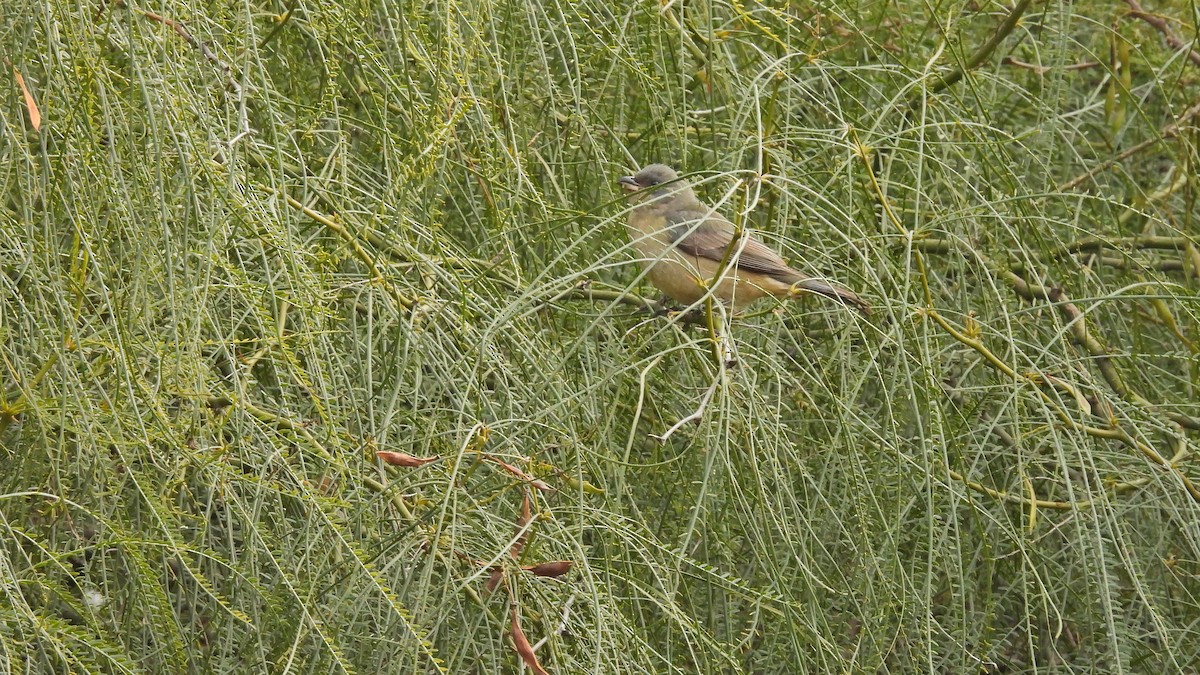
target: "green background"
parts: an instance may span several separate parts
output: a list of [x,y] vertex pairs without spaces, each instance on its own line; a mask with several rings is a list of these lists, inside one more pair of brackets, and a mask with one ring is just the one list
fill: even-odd
[[[1200,437],[1200,287],[1195,195],[1196,7],[1102,2],[575,2],[15,3],[1,13],[0,267],[0,666],[11,672],[518,672],[514,620],[550,673],[1181,672],[1200,660],[1200,470],[1191,454]],[[778,249],[800,270],[842,282],[875,305],[870,319],[818,299],[762,304],[736,318],[709,304],[694,323],[661,312],[629,249],[617,177],[656,160],[687,172],[704,200]],[[440,458],[421,468],[383,467],[377,450]],[[555,559],[574,563],[557,579],[519,569]]]

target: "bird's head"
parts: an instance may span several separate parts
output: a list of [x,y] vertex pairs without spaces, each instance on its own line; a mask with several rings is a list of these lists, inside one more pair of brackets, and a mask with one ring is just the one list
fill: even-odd
[[618,181],[622,188],[630,192],[631,201],[638,203],[650,199],[657,200],[667,196],[675,198],[682,197],[694,200],[695,196],[687,182],[679,178],[677,172],[667,165],[661,164],[650,164],[633,175],[620,177]]

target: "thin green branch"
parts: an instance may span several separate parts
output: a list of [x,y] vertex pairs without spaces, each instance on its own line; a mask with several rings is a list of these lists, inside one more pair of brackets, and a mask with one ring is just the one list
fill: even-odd
[[1183,130],[1187,128],[1187,124],[1200,113],[1200,101],[1186,110],[1173,122],[1165,127],[1153,137],[1138,143],[1102,162],[1096,166],[1057,187],[1057,192],[1067,192],[1074,189],[1115,165],[1161,142],[1175,137]]
[[921,96],[917,97],[908,104],[913,108],[921,98],[935,95],[959,82],[966,74],[978,67],[987,60],[999,45],[1017,26],[1022,16],[1031,4],[1033,0],[1020,0],[1010,11],[986,42],[977,49],[964,63],[938,78],[934,83],[925,89]]
[[405,295],[389,280],[382,273],[377,267],[375,259],[359,242],[356,236],[351,233],[342,225],[332,218],[316,211],[304,205],[289,195],[277,192],[267,188],[263,188],[270,194],[280,196],[291,206],[336,234],[351,247],[354,254],[367,268],[373,280],[383,284],[390,290],[396,302],[406,309],[411,310],[416,306],[417,301]]

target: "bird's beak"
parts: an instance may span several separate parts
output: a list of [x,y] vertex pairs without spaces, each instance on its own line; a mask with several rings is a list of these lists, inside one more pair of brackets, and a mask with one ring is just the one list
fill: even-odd
[[623,176],[616,181],[621,185],[623,189],[630,191],[636,191],[641,189],[641,187],[636,181],[633,176]]

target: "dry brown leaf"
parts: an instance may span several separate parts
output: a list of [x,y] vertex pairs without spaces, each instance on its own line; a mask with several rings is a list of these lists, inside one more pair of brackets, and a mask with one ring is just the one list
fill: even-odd
[[496,589],[504,579],[504,570],[498,566],[493,569],[489,578],[485,584],[485,590],[489,593]]
[[516,606],[511,605],[511,637],[515,648],[522,661],[536,675],[550,675],[539,663],[532,647],[521,628]]
[[500,460],[494,457],[487,457],[492,461],[516,477],[528,483],[535,488],[543,492],[552,492],[555,490],[545,482],[530,475],[513,465]]
[[385,451],[377,451],[375,455],[387,464],[397,466],[410,467],[415,468],[438,460],[440,456],[423,457],[425,458],[417,457],[404,453]]
[[21,73],[13,66],[13,71],[16,82],[21,90],[27,106],[30,122],[35,131],[40,131],[41,121],[41,114],[35,99],[26,84]]
[[573,564],[573,561],[567,560],[558,560],[540,563],[536,565],[522,567],[523,570],[538,576],[549,577],[558,577],[568,572]]

